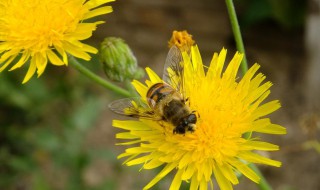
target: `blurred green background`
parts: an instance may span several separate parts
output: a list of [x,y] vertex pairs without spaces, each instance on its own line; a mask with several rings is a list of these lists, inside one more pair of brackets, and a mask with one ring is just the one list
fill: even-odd
[[[21,84],[27,68],[11,72],[4,71],[0,76],[0,163],[0,190],[60,190],[140,189],[156,174],[152,171],[139,171],[140,167],[121,166],[122,160],[116,160],[117,155],[124,151],[124,147],[116,147],[115,130],[111,125],[112,119],[121,118],[108,111],[107,106],[112,100],[122,98],[97,85],[71,67],[60,67],[48,66],[44,74],[38,80],[35,76],[26,84]],[[308,53],[305,47],[306,24],[308,16],[315,13],[308,7],[314,1],[296,0],[245,0],[235,2],[242,30],[249,63],[259,62],[262,66],[262,71],[275,85],[272,97],[282,101],[283,111],[272,116],[275,122],[287,127],[289,134],[284,137],[266,137],[269,141],[282,145],[282,151],[275,153],[273,158],[282,161],[284,165],[281,169],[261,168],[275,189],[286,190],[304,189],[309,190],[320,189],[319,178],[320,169],[312,167],[319,161],[319,154],[311,148],[305,148],[303,143],[319,139],[319,128],[317,128],[319,104],[312,108],[308,105],[313,103],[305,93],[312,93],[304,89],[308,72]],[[198,1],[185,0],[171,1],[140,1],[128,0],[111,3],[115,11],[105,16],[106,24],[100,26],[88,43],[97,47],[104,37],[114,36],[121,37],[128,42],[142,67],[149,66],[161,73],[167,50],[167,43],[173,30],[188,30],[194,37],[207,63],[211,59],[212,53],[226,47],[230,56],[236,51],[226,9],[223,1],[202,0]],[[91,63],[82,63],[88,68],[99,75],[105,76],[95,55]],[[244,179],[237,189],[258,189],[253,183]],[[169,176],[153,189],[167,189],[171,181]],[[303,174],[308,186],[296,181],[303,171],[309,173]]]

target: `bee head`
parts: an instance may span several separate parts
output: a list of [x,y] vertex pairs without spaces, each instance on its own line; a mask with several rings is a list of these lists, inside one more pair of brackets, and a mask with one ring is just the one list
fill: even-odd
[[196,127],[197,118],[195,114],[193,113],[192,113],[185,118],[184,119],[184,127],[185,127],[187,131],[194,132]]
[[185,134],[186,132],[187,131],[194,132],[196,127],[197,118],[195,114],[193,113],[192,113],[184,118],[183,119],[179,125],[174,129],[173,133],[181,134]]

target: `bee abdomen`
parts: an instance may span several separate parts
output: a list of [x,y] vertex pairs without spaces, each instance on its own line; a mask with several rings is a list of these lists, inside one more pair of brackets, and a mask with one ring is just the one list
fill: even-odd
[[148,103],[150,107],[154,107],[163,99],[168,95],[173,93],[175,90],[170,86],[164,83],[157,83],[150,87],[150,88],[147,93]]

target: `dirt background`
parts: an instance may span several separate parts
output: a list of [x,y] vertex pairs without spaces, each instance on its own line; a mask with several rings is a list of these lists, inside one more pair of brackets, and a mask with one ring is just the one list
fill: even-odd
[[[280,99],[282,106],[281,110],[271,115],[274,122],[286,127],[288,134],[281,136],[263,136],[267,140],[281,146],[281,150],[268,155],[273,159],[280,160],[283,164],[282,168],[260,167],[263,173],[274,189],[279,190],[315,190],[320,189],[320,153],[312,148],[308,148],[305,143],[320,138],[319,97],[319,47],[320,41],[319,34],[319,1],[309,1],[309,10],[305,25],[300,28],[290,29],[283,27],[275,22],[267,20],[242,29],[243,37],[249,64],[257,62],[262,66],[261,70],[274,85],[270,99]],[[197,1],[185,0],[178,0],[174,1],[164,0],[142,1],[134,0],[120,1],[112,3],[115,12],[106,16],[107,23],[99,27],[93,39],[97,43],[105,37],[114,36],[123,38],[129,44],[139,61],[141,67],[149,66],[156,71],[161,74],[164,61],[168,50],[167,42],[171,35],[173,30],[186,30],[192,34],[201,51],[205,63],[209,63],[213,52],[220,51],[222,47],[228,48],[228,60],[234,54],[235,50],[232,33],[224,1],[217,1],[201,0]],[[114,166],[102,160],[98,160],[87,169],[85,177],[89,184],[99,184],[107,177],[114,176],[119,185],[117,189],[140,189],[156,175],[151,171],[140,171],[138,167]],[[105,147],[114,150],[116,156],[123,151],[125,147],[115,147],[116,141],[114,137],[117,130],[111,127],[111,120],[118,117],[106,110],[101,116],[97,127],[88,135],[87,146],[93,148]],[[253,182],[244,179],[234,188],[250,190],[258,189]],[[159,189],[167,189],[171,179],[160,181]]]

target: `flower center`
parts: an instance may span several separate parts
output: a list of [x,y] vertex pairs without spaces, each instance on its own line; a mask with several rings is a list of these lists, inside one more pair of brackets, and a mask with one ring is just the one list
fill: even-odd
[[0,31],[0,40],[10,42],[12,46],[21,49],[29,49],[32,51],[43,51],[49,47],[54,45],[58,45],[63,40],[66,33],[69,33],[75,30],[78,23],[81,19],[85,10],[81,0],[73,0],[69,1],[65,0],[13,0],[5,2],[0,10],[0,17],[1,15],[0,26],[4,29]]

